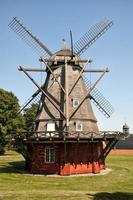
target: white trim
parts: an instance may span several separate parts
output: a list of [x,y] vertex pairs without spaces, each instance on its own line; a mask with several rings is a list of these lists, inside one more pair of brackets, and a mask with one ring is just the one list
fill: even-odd
[[51,121],[47,123],[47,131],[52,132],[50,131],[55,131],[55,122],[54,122]]

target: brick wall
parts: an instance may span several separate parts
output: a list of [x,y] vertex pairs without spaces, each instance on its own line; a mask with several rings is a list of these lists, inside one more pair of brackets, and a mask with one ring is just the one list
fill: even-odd
[[[38,144],[36,143],[29,147],[32,153],[32,160],[30,164],[30,172],[32,173],[45,174],[53,174],[68,175],[73,174],[94,173],[99,173],[101,169],[105,168],[104,162],[98,161],[98,157],[102,149],[102,143],[69,143],[63,144],[65,143],[53,144],[45,144],[47,143]],[[56,160],[55,158],[55,163],[46,163],[45,160],[45,148],[47,148],[50,147],[55,148],[55,154]]]

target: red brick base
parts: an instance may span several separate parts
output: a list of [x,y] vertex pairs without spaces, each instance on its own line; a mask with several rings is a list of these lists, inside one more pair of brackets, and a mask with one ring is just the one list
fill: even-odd
[[[26,163],[27,168],[31,173],[44,174],[50,174],[69,175],[73,174],[94,173],[99,173],[100,171],[101,170],[105,168],[105,164],[104,161],[99,160],[99,156],[103,148],[102,142],[98,142],[100,143],[59,143],[55,144],[51,143],[37,143],[27,144],[28,149],[30,154],[31,154],[31,158],[30,162],[27,158]],[[55,148],[55,163],[45,163],[45,148],[47,148],[50,147]]]

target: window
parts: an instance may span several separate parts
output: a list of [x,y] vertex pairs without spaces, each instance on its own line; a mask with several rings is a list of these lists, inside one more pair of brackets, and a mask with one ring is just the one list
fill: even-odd
[[83,131],[83,126],[82,122],[78,121],[77,123],[76,121],[76,131]]
[[54,133],[51,133],[55,131],[55,123],[51,121],[47,123],[47,131],[46,136],[49,137],[53,137],[54,135]]
[[48,163],[54,163],[55,161],[55,149],[53,148],[46,148],[45,151],[45,162]]
[[55,131],[55,123],[53,122],[48,122],[47,125],[47,131],[51,132],[49,131]]
[[74,108],[78,107],[79,104],[79,100],[77,98],[73,98],[73,106]]

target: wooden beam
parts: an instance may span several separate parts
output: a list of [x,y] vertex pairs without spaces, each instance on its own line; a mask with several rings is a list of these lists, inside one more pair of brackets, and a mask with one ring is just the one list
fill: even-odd
[[88,59],[87,61],[86,59],[86,64],[84,66],[81,70],[75,82],[70,90],[68,95],[70,95],[73,90],[78,82],[80,78],[86,67],[89,62],[90,64],[90,59]]
[[[69,63],[73,63],[71,62],[75,63],[75,62],[79,64],[81,63],[85,63],[89,60],[77,60],[73,58],[73,60],[71,57],[70,55],[70,60],[69,58],[67,62]],[[46,63],[57,62],[63,62],[63,59],[56,58],[58,59],[54,60],[56,59],[51,60],[53,59],[43,59]],[[41,58],[40,61],[42,61]]]
[[80,78],[82,73],[83,73],[84,68],[83,67],[79,74],[75,82],[70,90],[68,95],[70,95],[73,90],[78,82]]
[[71,114],[69,119],[71,119],[73,116],[78,110],[81,106],[85,100],[87,97],[88,99],[88,97],[90,93],[95,87],[104,75],[106,72],[105,70],[101,75],[96,81],[93,85],[89,90],[88,94],[82,99],[79,105]]
[[49,66],[49,65],[46,64],[45,59],[44,60],[41,56],[41,60],[44,62],[51,73],[58,84],[63,91],[65,93],[66,93],[63,87],[56,77],[55,76],[53,72]]
[[[20,112],[25,109],[28,104],[33,101],[34,98],[41,92],[39,88],[27,101],[23,104],[18,113],[22,113]],[[43,87],[42,85],[41,88]]]
[[66,141],[64,139],[64,161],[66,164],[66,158],[67,150]]
[[63,112],[62,112],[60,108],[58,108],[54,101],[50,98],[52,97],[49,97],[45,91],[41,88],[31,76],[21,67],[20,66],[22,72],[23,71],[28,77],[36,86],[39,90],[40,88],[40,90],[46,97],[55,108],[59,111],[61,115],[65,118],[65,116]]
[[[22,68],[26,71],[37,72],[45,72],[48,70],[44,69],[32,68],[24,68],[24,67]],[[105,70],[105,69],[85,69],[87,70],[83,70],[83,72],[104,72]],[[106,70],[106,72],[109,72],[109,70],[107,67]],[[22,71],[20,67],[19,70],[20,71]]]
[[[46,72],[46,69],[42,69],[32,68],[24,68],[24,67],[22,68],[26,71],[37,72]],[[18,70],[21,71],[22,71],[21,66],[19,66]]]
[[95,73],[99,72],[97,73],[101,72],[105,72],[103,71],[109,72],[109,69],[108,68],[104,69],[87,69],[82,72],[95,72],[93,73],[97,72]]
[[68,80],[67,65],[67,59],[65,59],[65,88],[66,98],[65,107],[66,121],[66,131],[68,131],[69,125],[69,104],[68,89]]

